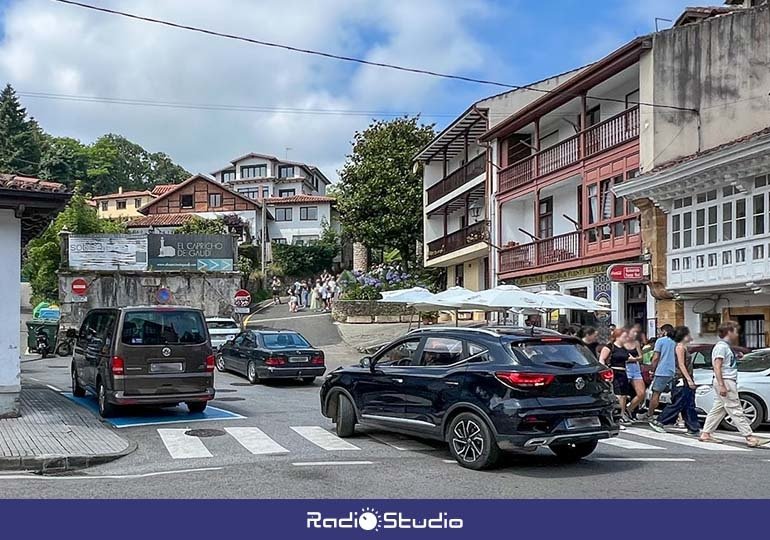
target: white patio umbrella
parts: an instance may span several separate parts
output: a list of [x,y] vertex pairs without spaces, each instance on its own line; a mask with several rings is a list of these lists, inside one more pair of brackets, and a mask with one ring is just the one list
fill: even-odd
[[512,309],[537,309],[541,307],[541,298],[534,294],[523,290],[518,287],[511,285],[501,285],[494,288],[482,291],[463,298],[459,298],[453,301],[461,309],[478,309],[488,311],[506,311]]
[[568,295],[558,291],[542,291],[535,294],[544,298],[544,307],[551,309],[574,309],[590,311],[608,311],[611,309],[609,304],[605,302],[598,302],[594,300]]
[[390,291],[386,291],[380,292],[383,298],[377,301],[387,303],[417,303],[423,301],[428,301],[433,298],[434,294],[422,287],[411,287],[413,288]]
[[431,311],[435,310],[444,311],[453,311],[455,318],[455,326],[458,326],[458,301],[468,296],[476,294],[475,292],[460,286],[454,286],[444,291],[434,294],[432,299],[426,300],[411,305],[418,311]]

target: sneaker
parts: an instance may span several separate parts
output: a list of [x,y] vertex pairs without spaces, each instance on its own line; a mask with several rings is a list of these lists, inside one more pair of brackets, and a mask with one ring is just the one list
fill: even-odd
[[633,422],[628,416],[624,415],[622,415],[618,422],[621,426],[624,425],[629,425],[633,423]]
[[656,420],[652,420],[647,424],[651,427],[650,428],[659,433],[664,433],[666,432],[665,427],[661,423]]
[[701,433],[700,431],[692,431],[688,430],[686,433],[687,436],[699,438]]

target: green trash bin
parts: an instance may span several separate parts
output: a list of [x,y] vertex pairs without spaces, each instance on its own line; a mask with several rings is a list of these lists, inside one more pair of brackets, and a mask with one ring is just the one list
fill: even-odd
[[48,338],[52,355],[56,346],[59,324],[59,320],[43,319],[34,319],[26,321],[27,331],[27,347],[30,352],[36,352],[36,334],[38,329],[42,327]]

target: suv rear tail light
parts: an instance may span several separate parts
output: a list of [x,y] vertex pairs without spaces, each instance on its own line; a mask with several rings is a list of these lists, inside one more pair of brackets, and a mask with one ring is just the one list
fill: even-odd
[[543,374],[520,372],[496,372],[495,375],[498,380],[511,387],[516,388],[535,388],[547,386],[555,380],[555,376],[550,374]]
[[318,365],[323,365],[324,363],[324,356],[322,355],[315,355],[311,357],[311,364]]
[[205,364],[205,368],[206,372],[213,372],[215,367],[215,363],[216,359],[214,355],[210,355],[206,357]]
[[599,372],[599,375],[603,381],[611,383],[612,382],[614,378],[614,374],[612,370],[613,369],[606,369]]
[[111,371],[113,375],[123,375],[125,372],[124,360],[118,356],[113,356],[110,363],[111,367]]
[[268,357],[265,361],[265,364],[269,366],[273,366],[282,365],[286,363],[285,359],[283,357],[277,356],[270,356],[272,357]]

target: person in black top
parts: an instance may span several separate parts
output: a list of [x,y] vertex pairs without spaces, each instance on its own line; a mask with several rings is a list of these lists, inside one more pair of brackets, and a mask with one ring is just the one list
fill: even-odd
[[616,328],[612,333],[610,342],[602,349],[599,357],[599,361],[613,370],[613,391],[618,399],[622,414],[620,424],[630,424],[632,421],[627,412],[627,407],[628,397],[631,392],[631,386],[626,371],[626,365],[631,353],[625,346],[628,339],[628,331],[623,328]]
[[589,326],[581,329],[581,337],[584,344],[592,353],[596,357],[598,358],[598,346],[599,348],[598,333],[595,328]]

